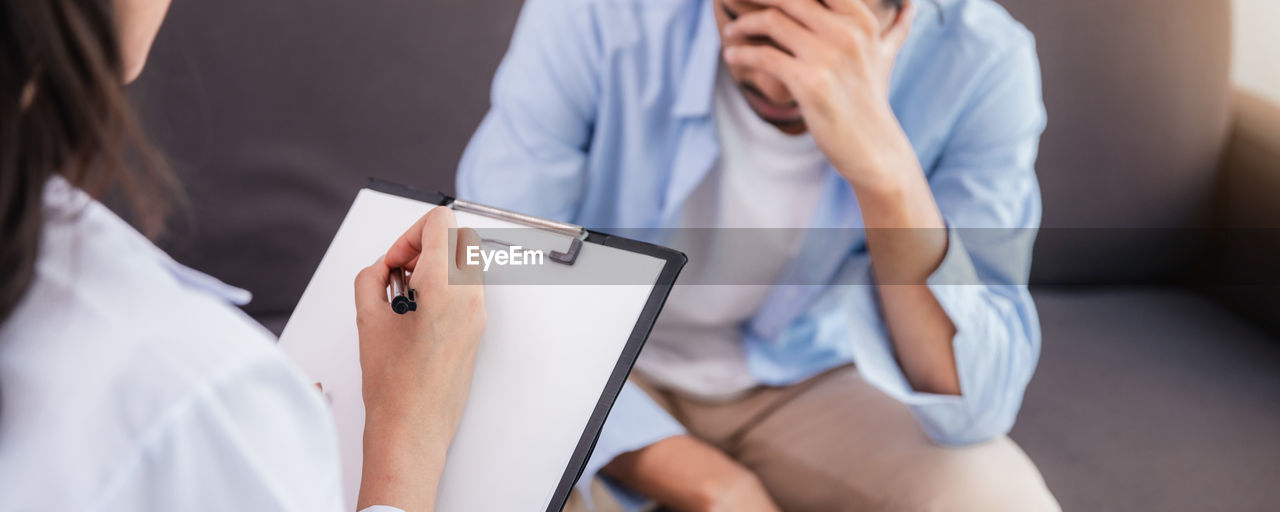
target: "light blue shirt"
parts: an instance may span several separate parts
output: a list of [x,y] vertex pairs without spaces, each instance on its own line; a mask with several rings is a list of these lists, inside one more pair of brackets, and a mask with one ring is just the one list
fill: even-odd
[[[868,382],[911,407],[929,438],[944,444],[974,443],[1002,435],[1011,428],[1039,354],[1040,334],[1034,305],[1026,287],[1032,245],[1042,212],[1034,165],[1045,118],[1033,35],[990,0],[917,1],[920,11],[898,59],[891,82],[891,105],[915,150],[950,232],[948,251],[928,285],[958,330],[953,342],[963,395],[943,396],[913,391],[897,362],[877,302],[859,207],[850,186],[831,168],[811,226],[827,229],[792,261],[757,313],[742,328],[747,365],[760,384],[791,384],[835,366],[854,362]],[[720,150],[710,109],[721,47],[710,0],[528,0],[492,88],[492,106],[462,158],[457,181],[461,197],[605,230],[676,227],[686,198],[716,162]],[[627,385],[607,421],[582,482],[617,455],[683,432],[682,427],[635,387]]]

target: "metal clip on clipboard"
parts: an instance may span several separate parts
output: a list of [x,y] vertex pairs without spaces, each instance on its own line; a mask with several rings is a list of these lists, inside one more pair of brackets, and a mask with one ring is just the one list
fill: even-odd
[[[545,219],[459,199],[453,199],[449,205],[452,209],[498,219],[533,228],[541,229],[571,237],[571,243],[565,252],[551,250],[547,256],[551,261],[565,265],[574,265],[582,247],[583,241],[587,234],[587,230],[581,226]],[[482,241],[508,246],[513,244],[499,240],[484,239]]]

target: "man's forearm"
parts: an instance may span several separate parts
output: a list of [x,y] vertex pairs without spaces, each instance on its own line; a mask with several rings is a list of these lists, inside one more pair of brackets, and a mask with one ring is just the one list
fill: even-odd
[[916,165],[887,175],[892,177],[878,182],[876,187],[855,188],[867,231],[868,245],[884,316],[899,362],[908,380],[917,391],[957,395],[961,393],[952,342],[957,329],[924,282],[938,268],[947,251],[948,237],[946,226],[923,174]]

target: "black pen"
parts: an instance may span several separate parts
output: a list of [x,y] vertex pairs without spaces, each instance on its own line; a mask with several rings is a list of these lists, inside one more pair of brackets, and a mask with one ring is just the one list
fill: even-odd
[[391,271],[389,283],[392,310],[396,313],[402,315],[411,311],[416,311],[416,300],[414,290],[409,288],[405,272],[403,268],[396,268]]

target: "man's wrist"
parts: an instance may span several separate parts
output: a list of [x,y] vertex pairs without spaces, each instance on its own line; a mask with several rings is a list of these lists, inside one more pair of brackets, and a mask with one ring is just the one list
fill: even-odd
[[902,200],[910,193],[913,186],[912,180],[922,178],[923,174],[916,156],[908,143],[905,150],[882,150],[878,154],[861,156],[852,162],[836,165],[836,170],[841,174],[854,190],[860,202],[866,200],[884,203],[891,203]]
[[912,227],[908,222],[909,214],[913,201],[913,186],[910,175],[903,169],[884,168],[870,173],[861,180],[848,180],[856,197],[867,228],[887,228]]

